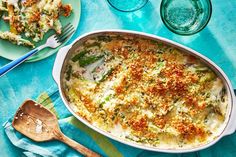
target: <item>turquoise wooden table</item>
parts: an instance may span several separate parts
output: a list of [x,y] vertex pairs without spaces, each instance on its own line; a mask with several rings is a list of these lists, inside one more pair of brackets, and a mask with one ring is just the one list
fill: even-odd
[[[100,29],[125,29],[146,32],[170,39],[187,46],[198,51],[212,60],[223,69],[230,79],[235,89],[236,87],[236,19],[236,0],[230,0],[224,1],[222,0],[212,0],[213,8],[212,18],[206,28],[199,33],[191,36],[179,36],[169,31],[163,24],[160,17],[159,9],[161,0],[150,0],[145,7],[138,11],[130,13],[124,13],[117,11],[110,7],[106,0],[82,0],[82,10],[80,23],[78,29],[70,42],[78,36],[87,32]],[[46,59],[32,63],[25,63],[13,70],[5,76],[0,79],[0,124],[2,124],[11,117],[22,102],[26,99],[38,95],[49,88],[55,83],[52,77],[52,69],[55,57],[54,55]],[[212,147],[201,152],[212,156],[223,156],[224,154],[228,156],[236,156],[236,134],[225,137]],[[0,156],[6,157],[21,156],[20,150],[12,145],[9,141],[4,132],[3,127],[0,127]],[[9,62],[8,60],[0,57],[0,66],[1,66]],[[158,156],[158,153],[150,153],[151,156]],[[192,156],[187,154],[183,154],[180,156]]]

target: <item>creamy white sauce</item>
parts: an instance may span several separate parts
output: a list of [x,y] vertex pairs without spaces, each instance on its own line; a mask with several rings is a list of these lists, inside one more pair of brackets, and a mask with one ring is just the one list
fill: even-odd
[[214,80],[213,86],[211,90],[211,98],[214,100],[216,100],[220,93],[223,87],[222,81],[218,78],[217,78],[215,82]]
[[118,125],[115,125],[113,129],[111,129],[110,133],[111,131],[111,135],[112,134],[115,136],[119,137],[123,137],[124,138],[128,135],[130,135],[130,133],[127,129],[123,129],[121,125],[120,124],[116,124]]

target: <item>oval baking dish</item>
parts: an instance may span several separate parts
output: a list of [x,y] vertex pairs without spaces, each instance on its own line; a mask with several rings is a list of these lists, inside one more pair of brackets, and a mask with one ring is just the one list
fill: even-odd
[[[222,70],[210,60],[196,51],[174,42],[163,38],[148,34],[133,31],[113,30],[103,30],[89,33],[79,37],[71,44],[60,49],[55,60],[53,71],[53,75],[54,79],[58,85],[61,97],[68,110],[79,120],[96,131],[106,136],[123,143],[138,148],[160,152],[179,153],[197,151],[211,146],[224,136],[231,134],[235,131],[236,123],[233,121],[236,115],[235,98],[234,91],[229,80]],[[222,95],[219,98],[211,93],[216,93]],[[133,107],[129,104],[139,104],[139,106]],[[123,86],[118,83],[119,81],[123,82]],[[207,94],[202,91],[211,91]],[[165,103],[164,111],[161,109]],[[124,87],[128,92],[124,93]],[[197,94],[191,91],[197,91]],[[134,44],[138,44],[137,48]],[[181,61],[181,65],[177,63]],[[86,92],[89,97],[86,97]]]

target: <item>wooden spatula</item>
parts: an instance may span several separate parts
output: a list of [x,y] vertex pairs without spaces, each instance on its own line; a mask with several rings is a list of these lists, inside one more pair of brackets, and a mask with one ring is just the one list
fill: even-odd
[[26,100],[17,111],[15,115],[14,119],[12,123],[13,127],[18,131],[31,139],[38,142],[41,142],[53,140],[58,140],[63,142],[76,150],[82,154],[89,157],[99,157],[101,156],[92,151],[80,144],[64,135],[61,131],[58,124],[58,121],[55,115],[43,106],[39,104],[38,104],[32,100]]

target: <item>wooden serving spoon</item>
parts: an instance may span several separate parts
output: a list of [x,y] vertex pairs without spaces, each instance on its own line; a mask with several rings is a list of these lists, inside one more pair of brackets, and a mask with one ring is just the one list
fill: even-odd
[[89,157],[99,157],[101,156],[80,144],[64,135],[61,131],[59,127],[57,118],[56,117],[52,112],[47,109],[42,105],[38,104],[32,100],[26,100],[17,111],[13,120],[12,125],[16,130],[33,140],[37,142],[41,142],[53,140],[58,140],[62,142],[63,142],[76,150],[82,154]]

